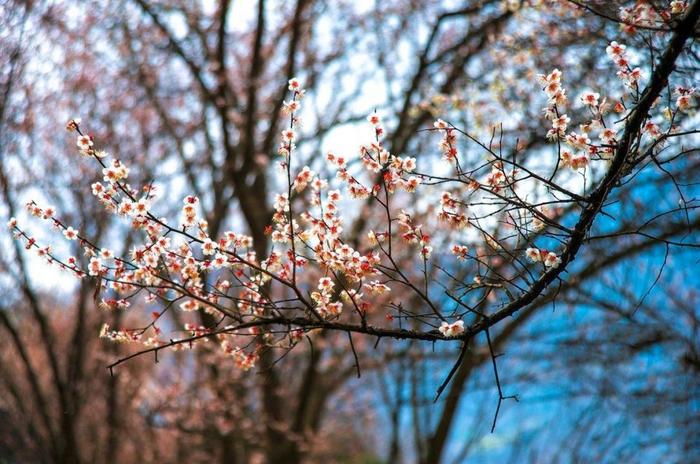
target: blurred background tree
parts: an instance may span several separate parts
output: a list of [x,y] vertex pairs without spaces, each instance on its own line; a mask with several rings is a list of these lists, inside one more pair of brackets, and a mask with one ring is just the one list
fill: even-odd
[[[690,462],[700,458],[700,351],[697,261],[699,215],[697,209],[698,138],[689,139],[695,145],[669,148],[683,154],[678,161],[640,171],[640,179],[617,188],[588,238],[588,251],[567,269],[567,277],[489,334],[498,357],[501,386],[520,401],[504,403],[495,432],[490,434],[497,400],[490,349],[484,336],[475,337],[444,394],[434,403],[435,392],[457,356],[455,348],[355,339],[363,377],[356,380],[356,363],[343,334],[322,333],[281,360],[269,350],[254,371],[243,372],[220,361],[211,348],[165,355],[156,366],[146,357],[124,364],[111,377],[104,367],[129,349],[96,338],[103,321],[118,327],[130,313],[101,311],[93,302],[93,284],[87,279],[76,284],[44,270],[7,235],[0,257],[0,459],[9,462],[286,462]],[[502,138],[536,156],[546,144],[535,75],[559,67],[576,90],[609,87],[610,66],[602,52],[610,41],[623,38],[647,73],[664,49],[667,32],[625,25],[618,7],[635,8],[636,2],[464,1],[314,1],[130,1],[43,2],[3,0],[0,4],[0,215],[16,217],[29,197],[44,195],[95,241],[110,240],[126,254],[134,238],[88,194],[96,173],[73,161],[73,139],[58,131],[69,118],[81,115],[110,152],[133,165],[137,184],[156,180],[164,191],[161,213],[177,212],[182,195],[192,192],[201,199],[212,238],[232,226],[252,234],[256,253],[263,257],[270,246],[264,231],[272,216],[272,194],[281,187],[273,171],[288,78],[302,77],[308,93],[298,151],[307,165],[322,172],[325,151],[355,151],[359,123],[375,109],[387,118],[387,149],[417,157],[421,163],[438,163],[439,155],[425,129],[439,116],[488,138],[497,123]],[[676,66],[676,79],[690,86],[699,81],[697,46],[692,42]],[[373,226],[371,215],[353,212],[345,222],[358,242]],[[407,307],[421,307],[412,294],[400,303]],[[212,325],[212,316],[201,312],[201,325]],[[638,2],[664,9],[669,2]],[[556,212],[565,221],[569,211]]]

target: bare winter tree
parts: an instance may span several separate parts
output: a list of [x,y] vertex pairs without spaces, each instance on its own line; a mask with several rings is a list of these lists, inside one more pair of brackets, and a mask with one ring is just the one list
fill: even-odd
[[[510,441],[534,460],[635,459],[630,450],[664,451],[681,460],[697,452],[698,413],[680,414],[695,401],[693,389],[651,380],[658,374],[693,386],[697,377],[697,315],[687,283],[667,276],[697,259],[697,121],[693,84],[697,76],[698,2],[625,2],[614,8],[594,2],[467,2],[456,7],[435,2],[387,2],[374,6],[304,0],[277,5],[224,2],[214,5],[144,1],[42,6],[9,2],[3,11],[9,47],[3,47],[2,170],[3,203],[15,238],[13,251],[2,258],[10,300],[0,313],[11,349],[2,360],[3,388],[17,398],[29,390],[31,404],[0,405],[25,425],[1,444],[21,459],[68,462],[128,460],[134,451],[122,445],[145,429],[156,439],[142,445],[148,459],[292,462],[383,456],[387,461],[458,462],[480,453],[480,437],[527,406],[506,403],[555,385],[569,390],[572,422],[607,413],[605,423]],[[50,314],[56,300],[36,286],[43,271],[35,256],[79,280],[62,316]],[[634,436],[648,426],[628,425],[624,440],[601,440],[616,417],[652,425],[656,439]],[[53,59],[40,67],[28,49],[46,38],[42,52]],[[70,149],[55,137],[57,120],[68,121]],[[101,338],[122,342],[91,350],[102,318]],[[92,411],[85,411],[83,395],[101,389]],[[156,360],[161,382],[150,381],[146,360]],[[482,408],[469,398],[475,387],[490,401]],[[552,450],[552,439],[568,444],[574,438],[575,450]],[[342,445],[348,424],[355,424],[350,447]],[[45,220],[43,230],[29,223],[27,214]],[[654,401],[672,405],[660,417]],[[628,396],[639,398],[634,407],[620,407]],[[367,436],[368,425],[390,433]],[[651,260],[651,271],[630,273]],[[85,440],[86,428],[104,440]],[[22,456],[16,452],[24,442],[33,444]],[[654,369],[633,371],[643,360]],[[89,374],[106,366],[112,375]],[[10,375],[20,365],[24,379]],[[664,315],[656,306],[664,295]]]

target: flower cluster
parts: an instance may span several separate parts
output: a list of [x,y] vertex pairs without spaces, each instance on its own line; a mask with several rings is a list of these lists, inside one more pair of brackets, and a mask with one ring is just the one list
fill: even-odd
[[670,21],[676,16],[682,15],[686,10],[688,5],[687,1],[681,0],[674,0],[665,8],[656,5],[644,0],[638,0],[633,6],[623,7],[620,8],[618,16],[622,23],[621,27],[624,32],[631,34],[635,32],[637,28],[658,28],[667,26]]
[[244,371],[249,370],[254,367],[259,357],[259,353],[257,351],[247,352],[241,348],[232,344],[229,339],[224,336],[219,335],[220,345],[223,352],[227,355],[233,358],[236,367]]
[[[535,172],[541,168],[522,162],[518,147],[512,157],[501,155],[505,143],[483,144],[466,132],[438,118],[432,127],[440,136],[439,149],[453,177],[432,176],[418,171],[415,157],[391,153],[383,141],[386,131],[378,113],[368,115],[374,141],[360,147],[353,160],[336,152],[326,153],[327,166],[313,169],[300,163],[296,154],[304,89],[298,79],[288,80],[292,98],[282,104],[289,123],[280,133],[279,164],[286,176],[285,189],[273,196],[273,212],[265,230],[270,246],[263,257],[254,252],[252,237],[231,231],[210,237],[199,197],[188,195],[181,201],[180,220],[172,225],[154,214],[155,187],[148,185],[141,190],[130,187],[127,165],[96,150],[94,137],[81,133],[80,120],[71,120],[66,127],[76,133],[79,152],[99,163],[103,180],[92,185],[92,192],[107,210],[130,221],[143,237],[124,257],[117,257],[113,251],[89,242],[77,229],[61,222],[53,208],[43,208],[32,202],[26,206],[29,213],[57,227],[71,247],[82,250],[83,258],[58,259],[50,247],[42,247],[12,221],[9,225],[31,250],[78,276],[94,276],[100,287],[100,307],[110,310],[124,310],[159,304],[148,326],[136,329],[102,327],[101,337],[159,347],[169,345],[182,349],[216,339],[223,355],[231,357],[242,370],[252,368],[264,347],[295,346],[308,331],[332,327],[368,327],[368,318],[377,315],[376,307],[386,307],[386,320],[420,319],[392,299],[397,287],[412,289],[434,312],[435,321],[442,321],[437,332],[434,323],[423,321],[433,337],[457,337],[465,332],[465,321],[448,322],[430,296],[440,282],[432,283],[432,273],[443,273],[453,279],[452,268],[432,261],[434,248],[443,245],[459,266],[475,273],[474,282],[464,286],[465,292],[486,290],[489,299],[500,291],[507,298],[533,268],[517,259],[523,240],[533,242],[532,231],[549,237],[545,226],[555,226],[562,205],[542,197],[558,189],[562,196],[578,197],[555,183],[559,165],[576,171],[586,169],[592,161],[610,158],[617,145],[619,125],[605,123],[604,117],[610,106],[605,96],[591,90],[583,91],[578,99],[589,119],[573,132],[565,110],[568,100],[559,69],[537,76],[546,97],[547,138],[555,141],[560,156],[552,176]],[[348,234],[345,229],[351,200],[363,200],[361,210],[375,208],[381,213],[366,222],[367,240]],[[456,136],[463,135],[483,147],[486,160],[470,172],[461,169]],[[613,41],[607,49],[626,83],[637,83],[640,73],[630,68],[624,46]],[[165,338],[156,324],[166,313],[182,311],[185,339]],[[530,261],[543,264],[545,271],[560,267],[563,258],[546,249],[528,248],[525,254]],[[207,328],[188,321],[197,310],[221,317],[219,324]],[[691,110],[694,88],[676,88],[678,111]],[[648,118],[643,126],[647,133],[661,137],[662,131]],[[430,191],[439,184],[438,197],[416,199],[415,191]],[[433,238],[431,226],[440,223],[450,227],[438,227]],[[533,184],[534,195],[519,186]]]
[[557,268],[561,263],[561,258],[554,253],[545,249],[529,248],[525,251],[527,256],[532,262],[542,262],[546,267],[553,268]]
[[[617,145],[617,126],[620,121],[611,124],[605,122],[605,116],[611,109],[608,99],[597,92],[586,90],[580,94],[579,101],[590,113],[591,119],[579,125],[579,132],[568,131],[570,119],[567,115],[561,114],[559,105],[566,103],[565,91],[561,86],[561,73],[557,69],[546,75],[539,75],[538,79],[548,96],[548,106],[544,108],[545,117],[552,121],[552,127],[547,134],[547,138],[563,142],[565,146],[559,145],[559,162],[557,166],[577,171],[585,170],[592,160],[611,160]],[[627,87],[637,89],[636,84],[641,78],[640,68],[631,69],[626,56],[626,46],[612,41],[607,48],[608,55],[612,57],[618,67],[618,75]],[[655,140],[661,133],[653,122],[648,121],[643,130]],[[625,106],[618,101],[613,108],[618,113],[625,112]]]
[[541,74],[537,76],[539,84],[543,86],[543,89],[548,98],[547,105],[544,110],[545,117],[552,122],[552,127],[547,134],[547,139],[559,139],[563,138],[567,130],[570,119],[566,114],[560,114],[559,109],[564,106],[567,102],[566,90],[562,87],[561,82],[562,73],[559,69],[555,69],[548,74]]
[[631,68],[629,60],[627,56],[626,46],[615,41],[613,41],[607,46],[606,51],[607,55],[611,58],[618,68],[617,76],[629,87],[636,88],[643,75],[641,70],[639,67]]
[[402,237],[408,244],[419,244],[420,255],[425,259],[429,258],[434,248],[430,244],[430,236],[422,231],[422,225],[415,224],[411,216],[406,211],[402,210],[399,214],[397,219],[401,231]]
[[438,214],[439,219],[447,223],[452,227],[457,228],[463,228],[469,225],[469,220],[467,216],[460,211],[461,206],[461,202],[456,199],[450,192],[445,191],[441,195],[440,204],[441,208]]
[[695,94],[695,88],[687,88],[678,86],[674,91],[674,95],[676,96],[676,104],[679,111],[687,112],[691,107],[693,95]]
[[[80,134],[77,139],[76,144],[78,147],[81,154],[86,157],[94,157],[100,159],[109,155],[104,150],[96,150],[93,148],[94,144],[92,135]],[[71,120],[66,124],[66,129],[70,132],[78,131],[81,120],[79,117]]]
[[343,305],[341,301],[332,301],[333,297],[333,289],[335,285],[332,279],[328,277],[323,277],[319,280],[318,287],[318,291],[313,292],[311,295],[312,300],[316,303],[316,309],[321,316],[326,319],[330,319],[338,316],[342,313]]
[[305,95],[305,91],[297,78],[291,78],[288,83],[288,89],[293,92],[293,96],[292,100],[283,102],[283,109],[286,114],[290,115],[290,126],[282,131],[281,136],[281,140],[278,150],[278,154],[284,158],[288,158],[290,154],[295,148],[295,142],[298,136],[295,128],[300,125],[300,120],[296,115],[301,108],[301,101]]
[[458,320],[458,321],[451,323],[444,321],[441,324],[439,328],[440,333],[447,337],[454,337],[464,333],[464,320]]
[[484,183],[489,186],[492,192],[498,192],[508,185],[513,185],[516,181],[516,175],[520,172],[516,169],[512,169],[510,172],[506,173],[503,162],[501,161],[496,161],[491,163],[491,172],[485,177]]
[[584,153],[579,153],[575,155],[566,149],[561,152],[561,162],[564,167],[568,167],[575,170],[585,169],[589,162],[588,156]]
[[459,260],[465,260],[468,256],[469,249],[467,246],[463,245],[457,245],[457,244],[452,246],[452,254],[456,256]]
[[384,128],[380,118],[376,112],[370,114],[367,119],[369,123],[373,126],[375,134],[376,139],[379,140],[384,137]]
[[599,100],[600,98],[600,94],[595,92],[587,91],[582,93],[580,97],[580,101],[586,106],[594,109],[598,108],[600,104]]
[[450,161],[456,161],[457,159],[456,137],[454,133],[454,129],[441,119],[437,119],[434,124],[434,128],[440,131],[443,131],[443,137],[439,143],[439,147],[443,155],[443,159]]

